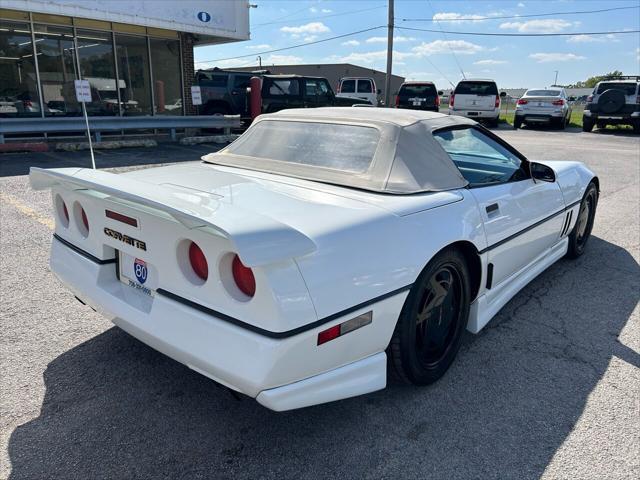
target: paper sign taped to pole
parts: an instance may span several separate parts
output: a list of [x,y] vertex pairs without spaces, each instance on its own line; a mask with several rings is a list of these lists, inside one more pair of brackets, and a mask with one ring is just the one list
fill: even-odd
[[92,102],[91,93],[91,89],[90,84],[88,80],[74,80],[77,101],[80,102],[88,102],[88,103]]
[[192,86],[191,88],[192,104],[195,105],[202,105],[201,89],[200,86]]

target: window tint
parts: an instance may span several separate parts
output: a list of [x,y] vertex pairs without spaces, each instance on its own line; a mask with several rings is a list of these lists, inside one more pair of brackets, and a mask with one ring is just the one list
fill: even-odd
[[355,93],[355,80],[344,80],[342,83],[341,89],[341,93]]
[[358,80],[357,89],[358,93],[371,93],[373,92],[372,85],[370,80]]
[[498,90],[495,82],[469,81],[463,81],[458,84],[456,88],[454,93],[457,95],[463,94],[476,95],[498,95]]
[[[379,139],[379,131],[374,128],[361,126],[269,120],[260,122],[250,129],[237,141],[228,147],[225,153],[269,159],[283,162],[328,168],[357,173],[366,172],[372,162]],[[275,137],[279,141],[272,141]]]
[[528,90],[525,95],[528,96],[559,96],[561,95],[561,91],[559,90]]
[[249,85],[250,80],[251,76],[242,76],[236,75],[234,78],[233,84],[233,88],[236,89],[240,89],[245,90]]
[[437,95],[437,92],[434,84],[411,84],[409,85],[403,85],[399,91],[399,95],[402,96],[433,97]]
[[305,92],[306,96],[314,96],[318,95],[320,96],[327,95],[328,91],[326,83],[322,80],[318,79],[306,79],[305,82]]
[[525,177],[521,167],[521,160],[514,154],[494,140],[475,128],[438,131],[433,134],[436,139],[449,155],[467,181],[473,186],[479,186],[521,179]]
[[206,74],[202,73],[198,78],[198,83],[200,86],[213,87],[217,87],[226,88],[228,79],[228,74],[216,74],[214,75],[210,74]]
[[300,94],[299,85],[297,79],[268,79],[268,94],[271,96],[277,96],[298,95]]
[[637,83],[624,83],[608,82],[604,82],[599,85],[596,93],[601,94],[607,90],[612,89],[620,90],[624,91],[626,96],[635,95],[636,91]]

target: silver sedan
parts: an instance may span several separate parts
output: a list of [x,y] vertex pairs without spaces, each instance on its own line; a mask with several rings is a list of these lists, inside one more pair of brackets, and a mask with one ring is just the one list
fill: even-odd
[[570,101],[564,89],[560,87],[547,87],[549,88],[530,89],[517,101],[514,122],[514,128],[518,129],[524,124],[530,125],[539,124],[551,125],[557,128],[564,129],[569,123],[571,116],[572,109]]

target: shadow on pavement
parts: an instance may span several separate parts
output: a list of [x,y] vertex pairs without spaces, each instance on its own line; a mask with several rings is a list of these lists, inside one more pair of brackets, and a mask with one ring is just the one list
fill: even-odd
[[[157,147],[147,148],[126,148],[114,150],[95,150],[96,165],[98,169],[150,165],[187,161],[198,161],[201,156],[218,150],[225,145],[203,144],[186,146],[175,143],[161,143]],[[27,153],[10,153],[0,154],[0,177],[27,175],[30,167],[51,168],[76,167],[91,168],[91,159],[89,151],[80,151],[78,152],[49,152]]]
[[578,421],[590,393],[606,371],[613,356],[640,367],[640,357],[617,340],[638,301],[640,267],[626,250],[593,236],[586,255],[576,261],[562,260],[541,275],[512,300],[479,336],[467,336],[455,365],[441,381],[425,389],[391,383],[388,389],[365,396],[291,412],[273,413],[247,397],[240,402],[210,381],[149,348],[115,327],[55,358],[44,373],[46,392],[39,417],[19,426],[11,435],[9,447],[13,479],[32,478],[320,478],[333,477],[460,478],[538,478]]

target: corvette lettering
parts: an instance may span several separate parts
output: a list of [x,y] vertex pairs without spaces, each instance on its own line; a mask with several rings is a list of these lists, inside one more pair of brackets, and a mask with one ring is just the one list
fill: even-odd
[[105,227],[104,230],[105,235],[106,235],[122,242],[135,247],[144,251],[146,251],[146,243],[129,236],[121,233],[112,229]]

